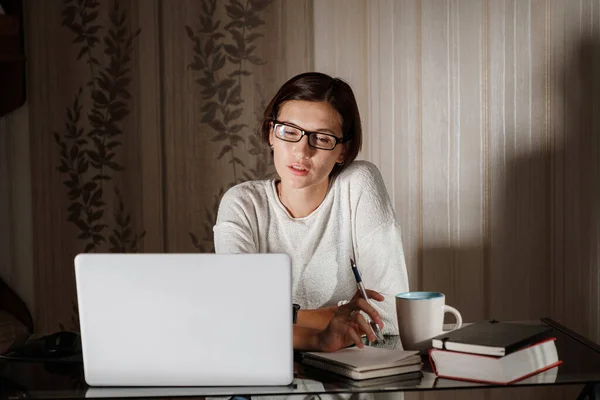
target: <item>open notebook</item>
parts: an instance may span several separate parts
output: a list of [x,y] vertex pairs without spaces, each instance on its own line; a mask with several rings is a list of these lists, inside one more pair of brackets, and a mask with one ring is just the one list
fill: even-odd
[[330,353],[322,352],[305,352],[302,361],[304,364],[358,380],[408,373],[421,370],[422,364],[418,351],[407,351],[366,346],[362,349],[355,347],[347,348]]

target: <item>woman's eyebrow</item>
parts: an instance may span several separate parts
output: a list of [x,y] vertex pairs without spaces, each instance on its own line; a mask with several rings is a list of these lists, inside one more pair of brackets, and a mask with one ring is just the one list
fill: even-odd
[[308,130],[292,122],[284,120],[283,120],[279,122],[281,122],[300,129],[310,132],[321,132],[335,134],[336,132],[328,128],[320,128],[316,130]]

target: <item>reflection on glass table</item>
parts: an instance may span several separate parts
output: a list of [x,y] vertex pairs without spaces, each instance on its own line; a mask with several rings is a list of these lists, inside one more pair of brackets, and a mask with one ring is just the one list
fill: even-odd
[[[298,362],[295,363],[295,378],[292,385],[281,387],[159,387],[88,387],[83,378],[83,369],[80,363],[57,365],[0,360],[0,398],[28,398],[32,399],[144,397],[149,398],[177,397],[287,395],[293,395],[345,393],[371,393],[474,389],[503,388],[497,390],[509,390],[516,387],[549,387],[555,385],[586,385],[585,390],[592,400],[600,381],[600,346],[578,335],[567,328],[550,319],[543,319],[539,321],[528,321],[527,323],[549,325],[552,329],[552,334],[557,337],[556,344],[558,352],[563,364],[510,385],[495,385],[439,378],[432,372],[427,357],[423,357],[424,366],[420,372],[383,378],[369,382],[357,382],[329,373],[309,368]],[[399,337],[387,337],[385,346],[393,348],[401,348]]]

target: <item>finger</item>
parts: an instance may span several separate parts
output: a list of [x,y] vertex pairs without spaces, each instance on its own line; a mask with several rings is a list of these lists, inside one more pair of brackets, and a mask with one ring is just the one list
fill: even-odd
[[355,329],[354,329],[349,325],[347,325],[347,327],[346,334],[357,347],[361,348],[365,347],[361,340],[359,335]]
[[383,327],[383,322],[379,314],[375,308],[368,302],[360,297],[355,303],[357,307],[358,308],[364,312],[374,321],[375,321],[380,328],[381,330]]
[[383,295],[376,291],[368,289],[366,289],[366,292],[369,298],[378,301],[382,301],[385,299]]
[[360,332],[360,328],[358,324],[352,321],[349,322],[351,328],[355,331],[356,331],[359,336],[361,337],[361,342],[362,340],[362,334]]
[[363,316],[359,313],[358,312],[354,318],[354,321],[359,325],[359,329],[358,331],[361,336],[363,332],[365,334],[366,334],[369,341],[373,342],[377,339],[370,325]]
[[357,308],[355,302],[356,304],[357,299],[353,300],[353,301],[339,307],[337,311],[337,314],[341,316],[346,316],[344,317],[350,318],[352,314],[356,309]]
[[[374,290],[369,289],[365,289],[365,291],[370,300],[371,299],[378,301],[382,301],[386,298],[378,292]],[[351,300],[352,301],[354,301],[358,299],[358,298],[362,298],[362,292],[359,290],[357,290]]]

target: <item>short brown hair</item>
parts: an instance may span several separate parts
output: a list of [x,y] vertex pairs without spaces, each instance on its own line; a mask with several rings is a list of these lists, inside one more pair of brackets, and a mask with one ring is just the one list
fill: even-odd
[[350,86],[339,78],[334,78],[326,74],[315,72],[308,72],[296,76],[284,83],[264,111],[264,118],[258,135],[269,146],[270,123],[278,118],[279,111],[285,102],[295,100],[321,102],[327,102],[337,111],[341,118],[342,128],[342,137],[348,140],[343,144],[345,148],[345,156],[343,165],[336,164],[331,173],[332,177],[340,172],[355,159],[361,149],[362,143],[362,130],[360,116],[357,103],[353,92]]

